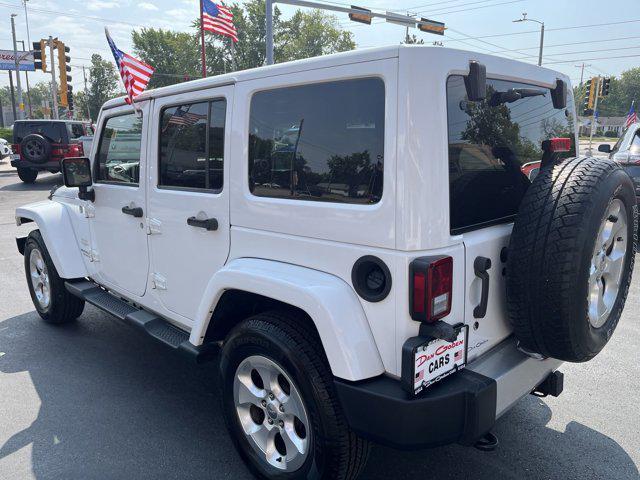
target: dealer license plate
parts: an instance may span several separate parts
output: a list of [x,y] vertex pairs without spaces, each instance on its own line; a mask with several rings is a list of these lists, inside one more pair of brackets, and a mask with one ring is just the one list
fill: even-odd
[[20,158],[20,154],[11,154],[10,157],[11,160],[19,160]]
[[440,339],[435,339],[416,347],[414,353],[414,394],[417,394],[426,388],[453,373],[461,369],[466,365],[467,359],[468,329],[468,325],[462,325],[454,342],[450,342]]

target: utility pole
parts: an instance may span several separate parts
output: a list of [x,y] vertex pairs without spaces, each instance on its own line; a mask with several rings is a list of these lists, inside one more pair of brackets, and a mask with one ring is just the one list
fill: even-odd
[[16,78],[18,101],[18,120],[24,119],[24,106],[22,94],[21,83],[19,72],[19,66],[20,60],[18,56],[17,43],[16,38],[15,27],[15,23],[14,18],[18,15],[14,14],[11,14],[11,21],[12,35],[14,55],[14,61],[16,73]]
[[[33,116],[30,93],[30,87],[28,77],[28,73],[29,72],[25,71],[26,84],[27,88],[27,99],[29,107],[29,117],[32,118]],[[25,46],[25,42],[23,40],[17,41],[22,44],[22,52],[26,52]]]
[[595,94],[594,109],[592,117],[589,142],[588,153],[590,157],[592,154],[592,140],[594,133],[595,129],[595,125],[598,113],[597,112],[599,95],[602,81],[601,77],[598,77],[597,80]]
[[83,64],[82,68],[84,81],[84,92],[85,102],[87,113],[87,119],[91,121],[91,115],[89,106],[87,81],[86,72],[85,66]]
[[574,65],[574,67],[579,68],[581,68],[580,87],[582,87],[583,83],[583,79],[584,71],[585,67],[589,67],[593,65],[589,64],[588,65],[583,62],[581,65]]
[[52,115],[54,119],[59,119],[58,107],[57,96],[57,85],[55,75],[55,70],[54,47],[54,39],[49,35],[48,44],[50,51],[50,68],[52,79],[51,83],[52,103]]
[[266,64],[271,66],[274,62],[274,56],[273,33],[273,0],[265,0],[266,8]]
[[13,78],[12,71],[8,70],[9,77],[10,91],[12,110],[13,115],[13,119],[14,123],[17,118],[16,106],[14,88]]

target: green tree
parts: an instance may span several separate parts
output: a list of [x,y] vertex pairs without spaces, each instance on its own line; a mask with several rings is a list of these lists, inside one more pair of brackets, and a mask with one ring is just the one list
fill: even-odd
[[[296,11],[291,19],[282,21],[280,10],[275,6],[273,14],[274,38],[274,56],[276,63],[353,49],[355,45],[351,33],[341,30],[336,18],[321,11],[306,12]],[[238,40],[235,44],[232,53],[231,39],[205,31],[205,37],[208,75],[217,75],[235,70],[241,70],[258,67],[265,63],[266,38],[265,0],[250,0],[241,5],[235,3],[229,6],[234,15],[234,23],[238,32]],[[176,83],[201,76],[199,19],[193,22],[194,34],[174,32],[160,29],[144,29],[133,32],[134,52],[144,61],[154,66],[156,70],[150,84],[150,88]]]
[[87,101],[92,120],[95,120],[103,104],[110,99],[120,95],[119,82],[120,80],[113,62],[104,59],[98,54],[93,54],[91,58],[91,64],[89,76],[89,89],[87,93]]
[[151,28],[144,28],[139,31],[133,31],[132,37],[135,54],[142,60],[155,68],[155,72],[151,78],[148,88],[155,88],[173,84],[189,79],[200,77],[200,58],[197,46],[199,38],[196,34]]
[[352,33],[341,29],[335,16],[327,14],[320,10],[314,10],[307,12],[297,10],[291,18],[280,23],[276,36],[276,40],[279,47],[279,55],[276,55],[276,61],[287,61],[301,59],[338,52],[352,50],[356,47]]

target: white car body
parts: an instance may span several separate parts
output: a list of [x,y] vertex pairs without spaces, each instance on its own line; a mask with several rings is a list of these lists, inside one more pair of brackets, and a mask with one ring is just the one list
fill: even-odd
[[[467,75],[470,59],[486,65],[487,77],[553,88],[559,78],[570,85],[564,74],[498,57],[448,49],[399,46],[356,51],[233,73],[145,92],[135,101],[143,120],[139,186],[94,183],[95,202],[77,199],[77,189],[59,188],[50,200],[16,209],[17,223],[33,220],[38,224],[61,278],[87,278],[121,298],[159,316],[189,334],[189,341],[195,348],[203,344],[218,301],[228,290],[242,290],[289,304],[306,312],[316,325],[334,377],[351,383],[385,375],[396,380],[402,376],[402,347],[410,337],[418,336],[419,324],[410,317],[407,305],[409,265],[416,257],[446,255],[454,258],[452,310],[443,320],[451,324],[463,323],[469,326],[468,369],[493,379],[497,383],[494,420],[540,383],[561,364],[558,360],[533,358],[518,351],[505,311],[504,276],[492,274],[486,314],[478,326],[472,312],[480,300],[481,284],[471,265],[479,254],[490,259],[497,273],[504,267],[501,252],[508,244],[512,223],[504,223],[453,235],[450,226],[448,168],[447,100],[445,89],[425,86],[441,85],[451,75]],[[248,129],[250,100],[256,92],[274,88],[364,77],[382,78],[385,87],[384,192],[378,204],[361,204],[301,201],[253,196],[248,187]],[[158,151],[160,114],[163,107],[210,98],[223,98],[227,101],[224,152],[224,188],[216,194],[158,188]],[[386,263],[394,280],[388,296],[379,302],[367,302],[352,287],[352,266],[360,257],[374,255]],[[108,118],[133,110],[122,98],[106,102],[97,121],[97,141]],[[186,226],[185,218],[196,215],[217,218],[218,230],[212,232]],[[121,213],[121,206],[141,207],[145,214],[139,219]],[[100,142],[94,141],[89,158],[95,159]]]
[[8,141],[4,139],[0,138],[0,158],[5,157],[12,154],[13,153],[10,145]]

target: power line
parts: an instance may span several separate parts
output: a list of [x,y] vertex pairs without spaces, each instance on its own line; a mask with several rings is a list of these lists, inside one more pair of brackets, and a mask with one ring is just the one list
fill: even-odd
[[553,64],[558,64],[576,62],[599,60],[621,59],[622,58],[635,58],[640,57],[640,54],[633,55],[612,56],[602,57],[586,58],[558,61],[546,62],[546,65]]
[[[545,54],[546,57],[562,56],[569,55],[585,53],[605,52],[610,51],[616,51],[632,49],[640,48],[640,46],[628,46],[624,47],[605,49],[586,50],[578,51],[566,52],[550,54]],[[516,59],[537,58],[539,55],[526,55],[526,56],[514,58]]]

